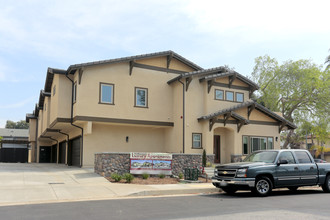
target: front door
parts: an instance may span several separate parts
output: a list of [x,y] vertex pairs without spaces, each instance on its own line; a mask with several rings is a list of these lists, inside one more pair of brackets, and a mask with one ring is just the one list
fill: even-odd
[[220,163],[221,154],[220,153],[220,135],[214,135],[214,148],[213,152],[215,156],[214,161],[214,163]]

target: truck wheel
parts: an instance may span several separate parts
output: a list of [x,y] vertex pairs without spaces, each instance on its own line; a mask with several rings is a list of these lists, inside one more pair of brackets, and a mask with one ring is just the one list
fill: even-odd
[[221,189],[228,194],[233,194],[238,190],[234,187],[230,187],[226,186],[228,187],[222,187]]
[[326,180],[325,178],[325,182],[322,186],[323,191],[327,193],[330,193],[330,175],[327,175]]
[[260,196],[264,197],[269,195],[271,193],[273,186],[271,181],[268,177],[262,176],[256,180],[255,186],[252,191],[259,196]]

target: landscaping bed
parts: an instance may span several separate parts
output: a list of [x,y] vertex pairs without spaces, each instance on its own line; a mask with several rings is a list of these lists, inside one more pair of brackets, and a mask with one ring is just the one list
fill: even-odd
[[[135,176],[133,180],[132,180],[130,184],[150,185],[155,184],[176,184],[184,182],[184,181],[177,178],[169,177],[162,178],[158,177],[150,177],[146,179],[143,179],[143,178],[139,176]],[[113,183],[126,183],[128,182],[124,179],[119,180],[121,181],[116,182],[113,178],[109,177],[105,177],[107,180]],[[205,183],[207,179],[200,177],[198,179],[198,182],[202,182]]]

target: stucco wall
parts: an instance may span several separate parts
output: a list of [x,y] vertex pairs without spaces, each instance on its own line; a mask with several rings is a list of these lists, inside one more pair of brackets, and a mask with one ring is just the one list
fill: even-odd
[[[92,133],[84,135],[84,139],[83,166],[94,166],[94,154],[97,152],[160,152],[166,152],[164,144],[165,136],[165,132],[166,128],[161,128],[142,126],[127,126],[119,125],[111,124],[113,125],[98,123],[93,123]],[[128,137],[128,142],[126,142],[126,137]]]

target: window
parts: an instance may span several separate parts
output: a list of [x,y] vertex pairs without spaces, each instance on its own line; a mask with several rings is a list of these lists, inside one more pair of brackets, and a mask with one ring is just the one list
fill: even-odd
[[287,160],[288,162],[288,164],[294,164],[296,163],[294,158],[291,152],[282,152],[279,157],[279,160]]
[[267,149],[274,149],[273,144],[273,138],[268,137],[268,140]]
[[248,136],[243,136],[243,154],[245,155],[249,154],[249,148],[248,145],[249,147],[248,143],[249,141]]
[[147,108],[148,106],[148,89],[144,88],[135,88],[135,107],[143,107]]
[[243,136],[242,147],[242,153],[246,155],[255,151],[261,150],[272,149],[274,148],[273,141],[273,137],[259,137],[247,136]]
[[299,163],[312,163],[311,159],[310,158],[306,152],[302,151],[296,151],[295,154],[297,158]]
[[192,148],[197,148],[195,149],[202,148],[202,134],[200,133],[193,133],[192,136]]
[[244,94],[242,93],[236,93],[236,102],[244,102]]
[[53,96],[55,96],[56,92],[56,85],[54,85],[53,90]]
[[234,101],[234,92],[226,91],[226,100],[229,101]]
[[114,104],[114,86],[113,84],[101,83],[100,84],[100,103],[105,104]]
[[77,84],[75,81],[73,91],[73,103],[77,102],[76,101],[77,93]]
[[218,100],[223,100],[224,98],[224,91],[222,90],[215,89],[215,99]]

